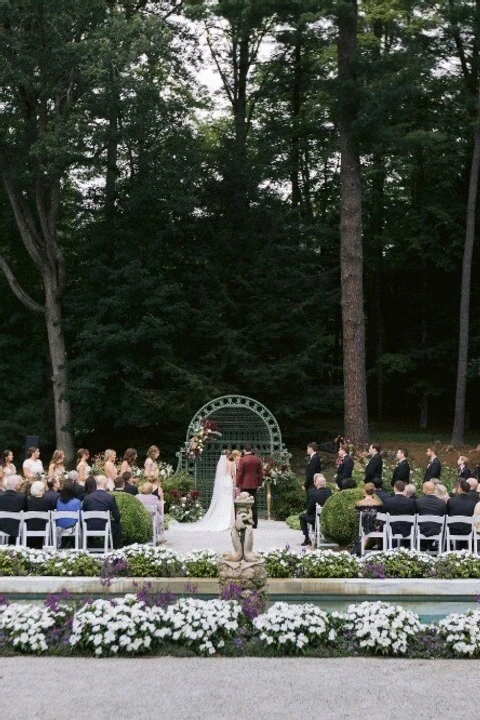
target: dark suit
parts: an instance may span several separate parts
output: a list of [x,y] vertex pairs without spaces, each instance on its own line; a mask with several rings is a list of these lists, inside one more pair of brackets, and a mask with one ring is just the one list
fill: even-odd
[[320,458],[316,452],[311,455],[305,471],[305,481],[304,486],[307,493],[310,488],[314,487],[314,475],[321,472],[321,462]]
[[[396,494],[384,500],[381,508],[382,512],[388,512],[391,516],[400,515],[415,515],[416,511],[416,502],[413,500],[401,494]],[[410,523],[394,522],[391,525],[393,534],[400,534],[404,536],[409,535],[411,527]]]
[[437,457],[434,457],[428,464],[425,471],[423,482],[433,479],[439,479],[441,474],[441,464]]
[[[336,476],[336,483],[340,489],[344,489],[343,483],[347,480],[352,478],[352,476],[354,465],[352,458],[347,454],[341,460],[338,466]],[[356,485],[354,483],[347,486],[349,487],[353,487]]]
[[[477,500],[468,494],[458,493],[449,498],[447,502],[447,515],[450,516],[460,515],[465,516],[472,517]],[[468,535],[470,531],[470,526],[460,523],[455,523],[450,526],[450,533],[458,535]]]
[[410,477],[410,467],[407,460],[405,459],[399,462],[396,466],[394,470],[391,482],[392,487],[397,480],[401,480],[408,484]]
[[370,459],[365,468],[365,473],[364,482],[370,482],[377,478],[381,479],[383,470],[383,460],[381,455],[377,451]]
[[458,469],[457,474],[459,479],[467,479],[471,477],[472,477],[472,473],[470,469],[466,466],[462,469]]
[[43,499],[48,501],[49,506],[47,510],[55,510],[57,502],[60,496],[60,493],[52,489],[45,492]]
[[[447,511],[447,506],[445,502],[434,495],[426,495],[416,500],[417,515],[433,515],[441,517],[445,515]],[[423,522],[420,526],[420,531],[427,536],[437,535],[439,531],[439,526],[434,523]]]
[[374,493],[382,502],[383,503],[385,499],[389,499],[393,496],[382,488],[376,488]]
[[[24,494],[13,490],[6,490],[0,494],[0,511],[11,512],[19,512],[25,509],[26,505],[26,498]],[[10,519],[2,519],[0,522],[0,531],[6,533],[10,538],[14,538],[18,537],[20,520]]]
[[306,513],[301,514],[299,517],[302,531],[307,540],[309,535],[308,528],[308,524],[314,526],[316,513],[316,503],[323,507],[328,498],[332,495],[332,491],[328,488],[318,488],[314,487],[309,489],[307,496],[307,508]]
[[134,485],[131,484],[127,482],[125,485],[124,491],[129,494],[134,495],[134,496],[138,494],[138,488]]
[[252,512],[253,526],[255,529],[258,525],[257,495],[257,491],[263,482],[263,475],[262,462],[258,456],[249,453],[240,458],[236,474],[236,485],[242,491],[246,491],[253,497],[255,502],[252,507]]
[[[83,503],[83,510],[88,511],[109,511],[111,515],[113,543],[115,548],[121,547],[121,536],[120,513],[114,496],[103,490],[98,489],[93,492],[85,496]],[[104,530],[104,523],[101,519],[87,521],[87,528],[90,530]]]

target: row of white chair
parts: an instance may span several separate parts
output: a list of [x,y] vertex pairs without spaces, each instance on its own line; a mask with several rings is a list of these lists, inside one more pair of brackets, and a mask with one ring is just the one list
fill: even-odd
[[[61,537],[71,537],[74,542],[74,550],[82,549],[91,552],[106,552],[113,547],[113,540],[110,513],[106,511],[59,511],[55,510],[46,512],[26,511],[14,512],[0,511],[0,519],[18,521],[18,532],[15,545],[20,546],[28,546],[28,538],[41,538],[43,547],[52,547],[57,550],[61,544]],[[29,529],[29,523],[32,519],[44,521],[44,529],[40,530]],[[103,546],[89,547],[88,542],[89,538],[103,539]],[[95,520],[101,520],[104,524],[103,529],[93,530],[89,524]],[[0,545],[9,544],[9,535],[4,532],[0,531]],[[72,521],[72,525],[67,529],[60,526],[56,521],[64,519]]]
[[[480,536],[476,529],[475,524],[479,519],[467,516],[405,515],[391,515],[387,513],[377,512],[375,520],[383,525],[377,530],[366,533],[363,528],[363,512],[360,512],[359,533],[362,556],[366,550],[366,544],[369,539],[382,540],[382,549],[393,549],[402,545],[412,550],[420,550],[429,541],[426,551],[437,554],[447,551],[457,549],[457,543],[467,544],[467,549],[477,555]],[[409,533],[405,536],[399,533],[394,533],[392,526],[401,523],[409,526]],[[422,531],[423,523],[436,524],[436,534],[426,536]],[[460,524],[465,525],[466,534],[458,534],[452,526]],[[434,542],[434,547],[430,544]]]

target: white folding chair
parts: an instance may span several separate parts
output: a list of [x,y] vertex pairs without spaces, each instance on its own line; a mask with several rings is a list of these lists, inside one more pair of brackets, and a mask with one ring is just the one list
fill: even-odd
[[[80,550],[80,511],[62,511],[54,510],[51,515],[52,523],[52,543],[55,550],[59,549],[63,537],[74,539],[74,550]],[[74,520],[74,523],[72,526],[65,528],[58,525],[56,521],[62,519]]]
[[382,550],[386,550],[388,546],[389,528],[389,513],[377,512],[375,517],[375,521],[383,522],[381,530],[377,530],[367,533],[365,533],[363,526],[363,511],[360,512],[359,525],[360,551],[362,557],[367,552],[378,552],[375,550],[366,550],[366,544],[369,539],[380,539],[382,542]]
[[[23,511],[15,512],[4,511],[0,511],[0,521],[4,519],[9,520],[14,520],[18,521],[18,531],[16,536],[15,545],[19,546],[21,544],[22,534],[23,515]],[[9,534],[3,531],[1,532],[2,538],[2,544],[8,544],[9,540]]]
[[[437,546],[436,549],[433,548],[423,551],[432,554],[439,554],[443,552],[445,530],[445,516],[427,515],[417,515],[416,549],[420,552],[422,541],[427,541],[436,542]],[[423,535],[421,526],[425,523],[428,523],[437,525],[437,533],[432,535]]]
[[[447,516],[446,519],[445,546],[446,551],[457,549],[457,542],[466,542],[470,552],[473,552],[474,517],[457,515],[459,516]],[[457,524],[464,524],[469,531],[465,534],[460,534],[457,532],[451,530],[451,526]]]
[[321,529],[321,522],[322,506],[318,503],[316,503],[316,508],[314,524],[313,528],[312,528],[314,536],[314,548],[327,547],[336,547],[338,544],[331,542],[327,541],[324,536]]
[[156,546],[158,541],[157,524],[157,507],[150,505],[145,505],[147,510],[150,515],[152,522],[152,540],[146,544],[150,544]]
[[[81,515],[82,531],[82,546],[84,551],[103,553],[107,553],[109,549],[113,550],[113,541],[110,515],[110,511],[82,511]],[[103,548],[99,546],[88,548],[88,538],[104,538]],[[88,529],[88,522],[94,520],[100,520],[104,521],[104,525],[103,529]]]
[[[23,511],[22,524],[21,545],[27,547],[28,545],[28,538],[43,538],[43,546],[50,545],[51,531],[51,516],[50,511]],[[33,530],[29,528],[29,520],[40,520],[44,521],[44,528],[39,530]]]
[[[410,543],[410,550],[414,550],[415,546],[416,522],[416,515],[395,515],[389,514],[388,533],[388,549],[391,550],[402,546],[401,543],[407,541]],[[410,533],[405,536],[400,533],[395,533],[391,526],[397,523],[410,524]]]

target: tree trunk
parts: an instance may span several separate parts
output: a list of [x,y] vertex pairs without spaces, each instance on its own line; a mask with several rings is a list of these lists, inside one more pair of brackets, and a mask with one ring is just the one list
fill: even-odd
[[63,450],[67,462],[73,462],[75,455],[75,448],[71,428],[71,405],[67,395],[68,386],[67,365],[67,356],[64,336],[62,326],[61,305],[56,296],[54,283],[48,275],[44,275],[45,293],[45,314],[49,348],[52,370],[52,381],[54,404],[56,439],[56,447]]
[[465,242],[462,269],[460,304],[458,357],[454,420],[451,441],[453,445],[462,445],[464,441],[465,423],[465,408],[469,338],[469,318],[471,287],[471,270],[475,233],[475,224],[478,183],[480,164],[480,82],[479,80],[477,99],[477,115],[474,136],[474,146],[471,164],[467,208]]
[[292,98],[292,124],[293,132],[291,150],[291,168],[290,172],[291,192],[291,203],[293,208],[298,209],[301,203],[300,181],[300,139],[299,135],[300,117],[302,102],[302,97],[301,86],[302,82],[301,53],[301,34],[298,30],[296,37],[294,52],[293,77]]
[[353,128],[357,113],[355,94],[356,87],[355,66],[357,47],[357,0],[349,0],[348,5],[344,5],[338,19],[338,72],[340,88],[340,117],[339,121],[341,166],[340,251],[342,319],[343,331],[344,409],[345,433],[358,449],[362,449],[368,438],[368,426],[365,359],[365,323],[363,301],[363,255],[362,232],[361,175],[359,152],[354,136]]

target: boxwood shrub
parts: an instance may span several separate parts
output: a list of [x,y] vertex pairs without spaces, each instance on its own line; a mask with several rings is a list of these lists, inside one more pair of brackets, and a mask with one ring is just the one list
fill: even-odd
[[359,518],[359,514],[355,507],[357,501],[363,497],[363,492],[361,488],[355,488],[335,493],[329,497],[322,510],[321,523],[322,531],[327,539],[337,543],[342,549],[352,545],[358,534]]

